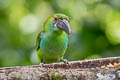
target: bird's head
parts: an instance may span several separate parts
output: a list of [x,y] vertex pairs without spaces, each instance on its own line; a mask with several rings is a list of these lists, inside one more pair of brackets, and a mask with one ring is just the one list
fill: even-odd
[[69,35],[71,34],[70,23],[69,25],[69,20],[68,16],[67,16],[63,14],[54,14],[53,16],[49,17],[46,23],[52,23],[52,28],[55,29],[61,30],[65,32]]

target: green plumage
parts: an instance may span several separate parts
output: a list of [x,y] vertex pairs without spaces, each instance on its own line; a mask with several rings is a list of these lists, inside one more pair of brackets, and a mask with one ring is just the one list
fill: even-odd
[[59,59],[62,59],[68,46],[68,41],[69,43],[68,38],[69,40],[68,36],[69,34],[67,33],[70,33],[70,28],[67,28],[66,24],[68,24],[69,27],[68,21],[67,23],[68,19],[68,17],[63,14],[54,14],[54,15],[48,18],[45,23],[43,27],[43,29],[38,36],[37,41],[37,54],[40,62],[47,63],[57,62],[61,60]]

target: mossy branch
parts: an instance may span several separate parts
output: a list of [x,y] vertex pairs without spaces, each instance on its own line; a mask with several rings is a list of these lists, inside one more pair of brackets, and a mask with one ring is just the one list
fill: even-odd
[[0,80],[120,80],[120,57],[113,57],[109,58],[105,58],[97,59],[87,60],[77,61],[73,61],[69,62],[69,66],[68,64],[61,63],[45,64],[41,67],[40,65],[26,66],[9,67],[6,67],[0,68]]

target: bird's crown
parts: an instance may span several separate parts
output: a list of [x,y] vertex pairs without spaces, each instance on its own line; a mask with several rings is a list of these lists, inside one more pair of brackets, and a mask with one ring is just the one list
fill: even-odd
[[46,21],[44,25],[44,30],[47,31],[51,30],[51,28],[54,29],[56,28],[57,29],[63,30],[64,31],[68,34],[72,33],[71,32],[69,21],[69,20],[68,16],[67,16],[63,14],[55,14],[51,16],[46,20]]

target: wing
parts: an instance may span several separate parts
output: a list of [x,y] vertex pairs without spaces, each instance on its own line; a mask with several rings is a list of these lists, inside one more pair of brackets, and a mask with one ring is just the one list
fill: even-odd
[[36,44],[36,46],[37,52],[40,48],[40,44],[42,37],[43,39],[44,32],[40,32],[37,37]]

